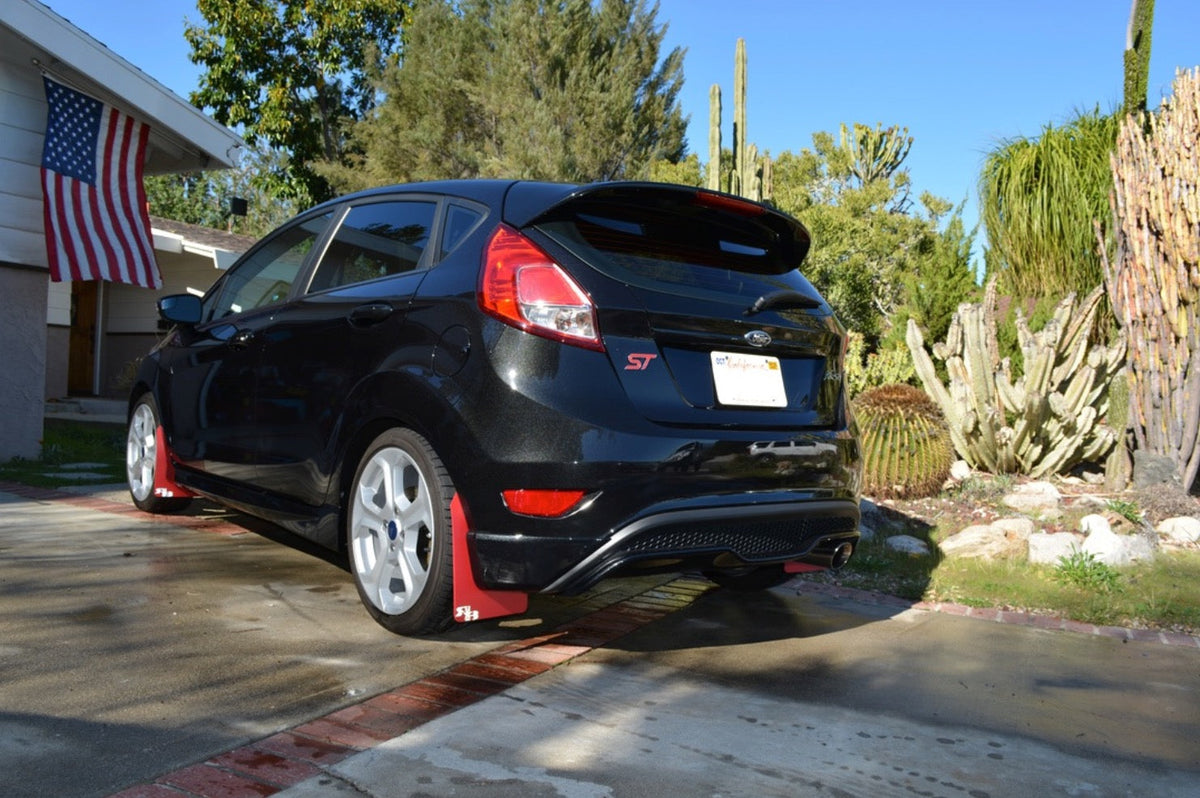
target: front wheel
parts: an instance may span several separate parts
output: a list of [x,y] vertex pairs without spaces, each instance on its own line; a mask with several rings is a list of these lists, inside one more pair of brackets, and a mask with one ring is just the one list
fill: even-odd
[[445,468],[427,441],[411,430],[400,428],[381,433],[368,447],[357,469],[347,501],[346,539],[351,570],[363,605],[377,622],[395,634],[424,635],[443,631],[453,624],[450,502],[455,492]]
[[144,511],[152,513],[166,513],[177,512],[185,508],[191,501],[187,498],[157,496],[154,490],[158,460],[158,443],[157,432],[159,425],[158,413],[153,397],[147,392],[139,398],[130,417],[126,447],[126,469],[127,483],[135,506]]

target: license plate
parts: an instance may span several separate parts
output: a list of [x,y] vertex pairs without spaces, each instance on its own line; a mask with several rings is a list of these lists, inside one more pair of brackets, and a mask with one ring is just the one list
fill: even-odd
[[787,399],[780,362],[776,357],[738,353],[715,352],[711,353],[711,363],[718,402],[723,405],[766,407],[787,407]]

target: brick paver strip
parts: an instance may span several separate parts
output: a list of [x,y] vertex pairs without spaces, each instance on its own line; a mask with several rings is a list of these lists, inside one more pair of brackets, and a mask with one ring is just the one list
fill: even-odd
[[[185,798],[248,798],[270,795],[309,778],[353,753],[371,748],[434,719],[481,700],[593,650],[594,646],[566,643],[577,626],[586,633],[594,629],[591,618],[614,610],[621,618],[620,631],[611,632],[607,642],[664,616],[664,612],[625,611],[637,596],[568,623],[552,633],[510,643],[393,690],[296,726],[289,730],[206,761],[159,777],[153,784],[132,787],[110,798]],[[689,597],[678,602],[681,609],[709,590],[695,580],[679,579],[686,587],[673,595]]]

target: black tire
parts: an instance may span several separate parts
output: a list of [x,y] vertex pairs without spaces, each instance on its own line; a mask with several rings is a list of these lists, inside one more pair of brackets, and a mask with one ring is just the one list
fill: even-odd
[[150,392],[139,397],[130,416],[126,442],[126,470],[127,484],[135,506],[144,511],[159,514],[180,512],[190,504],[191,498],[162,497],[155,494],[154,489],[157,465],[157,430],[160,425],[160,416],[155,402]]
[[374,620],[394,634],[419,636],[438,633],[452,626],[453,577],[450,503],[455,489],[440,459],[423,437],[409,429],[395,428],[380,434],[367,448],[357,468],[348,493],[344,515],[344,531],[350,569],[363,604]]
[[744,568],[715,570],[705,572],[705,576],[720,586],[727,589],[746,592],[766,590],[784,583],[791,579],[794,575],[785,571],[782,565],[770,565],[754,567],[748,566]]

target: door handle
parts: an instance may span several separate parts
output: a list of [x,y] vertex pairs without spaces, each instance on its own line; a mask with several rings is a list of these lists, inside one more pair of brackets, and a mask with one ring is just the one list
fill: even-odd
[[352,326],[359,327],[368,327],[382,322],[392,314],[394,309],[390,304],[383,302],[361,305],[350,312],[348,319]]

